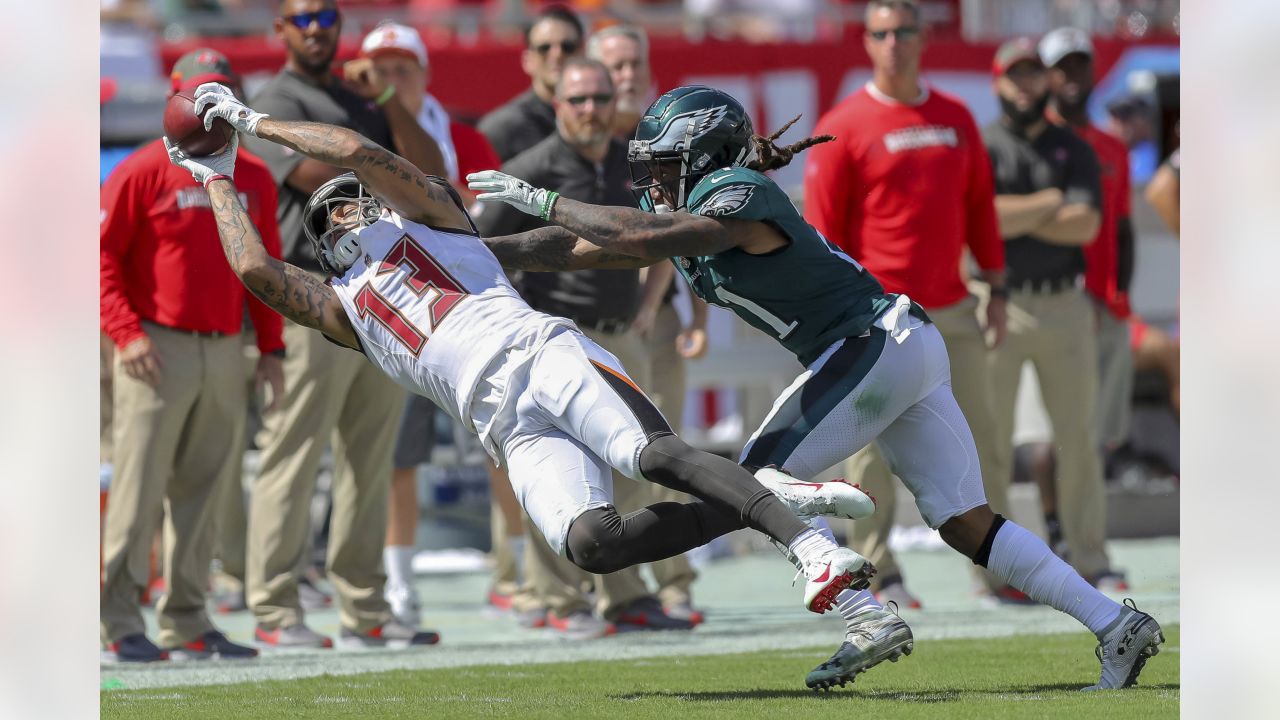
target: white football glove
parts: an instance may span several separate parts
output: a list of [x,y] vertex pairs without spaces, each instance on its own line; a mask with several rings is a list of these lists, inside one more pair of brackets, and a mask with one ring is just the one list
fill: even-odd
[[188,170],[201,185],[206,187],[211,180],[220,177],[224,177],[229,180],[233,178],[236,157],[238,149],[239,135],[234,133],[229,143],[222,151],[213,155],[197,157],[191,156],[176,145],[172,145],[167,137],[162,138],[170,160],[173,164]]
[[269,115],[254,111],[234,96],[230,89],[218,83],[205,83],[196,88],[194,109],[197,115],[203,114],[204,128],[211,131],[215,118],[221,118],[228,122],[236,131],[256,137],[256,129],[259,122]]
[[535,187],[520,179],[495,170],[485,170],[467,175],[468,186],[473,192],[477,192],[476,199],[485,202],[504,202],[523,212],[547,220],[559,193]]

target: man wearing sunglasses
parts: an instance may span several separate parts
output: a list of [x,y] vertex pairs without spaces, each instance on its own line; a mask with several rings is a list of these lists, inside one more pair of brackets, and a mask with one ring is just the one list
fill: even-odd
[[[989,475],[994,442],[986,331],[997,345],[1005,333],[1004,250],[996,223],[990,166],[976,122],[963,103],[920,80],[920,62],[925,43],[919,7],[907,0],[882,0],[867,4],[864,46],[873,66],[873,79],[822,118],[814,132],[834,135],[837,139],[808,151],[805,179],[805,218],[821,232],[875,274],[887,291],[907,294],[925,307],[947,345],[956,400],[971,425],[984,478]],[[893,477],[878,448],[871,444],[845,463],[846,476],[881,500],[880,513],[855,525],[851,542],[878,564],[880,583],[872,582],[879,598],[913,609],[921,605],[908,591],[888,541],[896,504]],[[964,251],[972,253],[993,293],[980,318],[978,298],[968,292],[960,271]],[[845,608],[850,623],[862,608]]]
[[484,116],[477,127],[490,141],[504,163],[552,134],[556,128],[556,113],[551,103],[566,60],[582,53],[584,32],[581,22],[572,11],[561,5],[550,5],[541,10],[525,33],[526,46],[521,57],[522,70],[531,78],[531,88]]
[[[504,164],[503,171],[578,200],[596,204],[635,207],[625,144],[613,137],[615,90],[608,68],[599,61],[576,57],[566,60],[552,100],[556,124],[553,134]],[[651,385],[644,342],[640,334],[630,330],[640,303],[639,271],[635,269],[597,269],[572,272],[519,274],[513,284],[534,310],[571,319],[589,337],[632,368],[632,377],[646,393]],[[601,617],[626,629],[690,629],[694,624],[689,618],[679,619],[668,616],[633,567],[596,578],[597,606]],[[591,606],[579,591],[564,592],[584,576],[580,570],[556,557],[544,540],[535,533],[528,534],[528,553],[542,561],[536,572],[526,563],[535,594],[548,605],[547,624],[558,630],[567,624],[586,626],[592,622]],[[504,204],[488,206],[476,222],[482,237],[502,236],[544,227],[547,223]],[[655,499],[637,483],[615,473],[613,483],[617,504],[624,512],[636,509]]]
[[[336,590],[341,619],[341,643],[352,646],[432,643],[437,637],[394,621],[384,596],[385,577],[381,565],[396,425],[404,400],[404,392],[374,368],[327,342],[319,332],[286,322],[285,394],[278,410],[264,415],[264,430],[258,438],[262,461],[251,499],[246,576],[247,600],[258,622],[255,639],[264,646],[277,648],[332,647],[333,640],[306,627],[297,576],[309,538],[309,511],[322,454],[331,443],[335,462],[327,577]],[[335,0],[282,0],[273,27],[286,48],[286,64],[253,99],[254,106],[280,120],[310,120],[351,128],[407,158],[425,173],[445,175],[441,151],[367,57],[346,63],[337,77],[333,63],[343,22]],[[279,188],[278,216],[284,259],[320,276],[322,272],[303,233],[302,213],[312,193],[343,170],[256,138],[245,138],[245,145],[265,160]]]

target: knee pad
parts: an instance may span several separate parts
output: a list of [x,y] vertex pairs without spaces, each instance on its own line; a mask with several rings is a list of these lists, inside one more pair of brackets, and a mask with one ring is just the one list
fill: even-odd
[[594,574],[605,574],[619,570],[628,566],[620,546],[622,519],[613,506],[590,509],[581,514],[571,523],[566,539],[566,552],[568,559],[581,569]]

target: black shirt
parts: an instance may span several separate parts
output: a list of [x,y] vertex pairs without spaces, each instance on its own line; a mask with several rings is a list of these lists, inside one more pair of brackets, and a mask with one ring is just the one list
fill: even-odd
[[[306,77],[283,69],[266,84],[250,102],[250,106],[279,120],[323,122],[355,130],[384,147],[394,149],[389,126],[381,110],[372,100],[368,100],[347,89],[336,79],[326,85],[321,85]],[[285,181],[305,156],[275,142],[244,136],[245,147],[263,159],[280,188],[277,215],[281,235],[283,259],[305,269],[322,272],[313,251],[302,230],[302,213],[311,195],[290,187]]]
[[[631,181],[625,144],[612,140],[604,162],[597,164],[585,158],[556,132],[504,164],[501,170],[535,186],[555,191],[568,198],[592,204],[635,207],[637,203],[630,191]],[[634,318],[639,302],[639,271],[632,269],[584,270],[558,273],[534,272],[519,273],[514,279],[516,287],[532,307],[543,312],[569,318],[587,328],[604,321],[628,323]],[[487,207],[476,221],[482,237],[493,237],[518,233],[546,226],[544,221],[502,203]]]
[[556,132],[556,121],[554,108],[537,96],[531,88],[485,115],[478,124],[478,130],[487,138],[502,161],[506,162]]
[[[1097,210],[1101,210],[1101,171],[1096,155],[1087,143],[1069,130],[1050,124],[1031,142],[997,121],[983,128],[983,136],[992,164],[996,195],[1023,195],[1054,187],[1062,191],[1065,203],[1085,203]],[[1005,249],[1008,284],[1015,287],[1024,283],[1051,280],[1071,280],[1085,271],[1083,248],[1053,244],[1028,235],[1006,239]]]

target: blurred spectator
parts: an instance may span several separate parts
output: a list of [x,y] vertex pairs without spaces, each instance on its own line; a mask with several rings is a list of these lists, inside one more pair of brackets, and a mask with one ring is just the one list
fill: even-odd
[[572,11],[560,5],[551,5],[542,9],[525,33],[525,48],[521,56],[522,69],[531,78],[531,87],[483,117],[477,127],[488,139],[504,163],[555,132],[556,114],[551,104],[565,61],[582,52],[584,32],[581,22]]
[[[598,61],[582,58],[567,59],[553,99],[558,131],[504,164],[502,170],[538,187],[546,187],[568,198],[594,204],[635,206],[626,146],[611,136],[615,96],[607,68]],[[630,330],[640,300],[638,271],[633,269],[521,274],[514,283],[524,299],[536,310],[570,319],[589,337],[619,358],[640,387],[649,387],[648,364],[642,338]],[[667,616],[633,567],[597,579],[599,615],[620,625],[634,625],[641,629],[692,628],[692,622]],[[504,204],[483,215],[478,224],[483,237],[513,234],[544,226],[544,222]],[[652,496],[634,481],[614,472],[613,484],[618,511],[630,512],[648,504]],[[531,537],[529,547],[536,552],[555,554],[541,537]],[[563,558],[556,558],[556,567],[572,568]],[[686,563],[682,572],[692,574]]]
[[[1131,313],[1128,293],[1134,269],[1135,241],[1130,212],[1129,154],[1123,142],[1089,123],[1087,105],[1094,86],[1093,45],[1085,31],[1065,26],[1048,33],[1039,44],[1040,58],[1049,70],[1050,103],[1047,116],[1053,124],[1072,130],[1093,148],[1101,169],[1102,208],[1099,235],[1084,248],[1086,289],[1093,300],[1097,332],[1098,366],[1098,389],[1095,424],[1103,457],[1128,439],[1133,389],[1133,359],[1129,344],[1128,319]],[[1051,548],[1060,549],[1063,540],[1052,473],[1042,473],[1041,499]],[[1125,589],[1123,578],[1114,575],[1093,580],[1109,583],[1117,589]]]
[[[460,180],[460,168],[470,172],[496,167],[500,162],[486,139],[473,129],[452,121],[440,103],[424,89],[430,84],[430,67],[426,48],[418,32],[409,26],[386,22],[376,27],[362,41],[362,54],[372,60],[379,74],[394,86],[401,101],[440,147],[448,178],[464,197],[473,200],[471,192]],[[436,406],[418,395],[409,393],[401,420],[394,452],[394,467],[391,481],[389,515],[383,558],[388,579],[384,594],[394,615],[405,625],[418,625],[421,602],[413,582],[412,560],[416,546],[415,537],[419,516],[416,476],[417,467],[430,461],[435,439]]]
[[[206,194],[186,171],[171,164],[162,140],[154,140],[123,162],[101,189],[101,327],[118,348],[113,370],[114,473],[105,523],[103,584],[100,605],[102,640],[118,660],[147,662],[169,658],[251,658],[258,651],[233,643],[213,627],[206,611],[205,587],[212,553],[213,508],[226,485],[238,476],[248,398],[241,377],[241,328],[246,300],[257,332],[259,382],[270,383],[275,400],[282,396],[281,318],[251,297],[226,267]],[[243,151],[236,162],[237,179],[269,252],[279,256],[280,244],[275,218],[276,190],[263,161]],[[138,602],[149,576],[149,557],[158,519],[165,517],[164,572],[168,589],[155,608],[162,650],[147,638]],[[173,68],[173,90],[191,90],[207,80],[238,86],[226,57],[201,48],[181,57]]]
[[[1097,157],[1087,143],[1068,130],[1050,124],[1044,115],[1049,101],[1047,73],[1033,41],[1019,37],[1000,46],[993,62],[994,85],[1002,116],[983,130],[984,140],[992,160],[997,214],[1005,246],[1010,290],[1008,336],[1004,345],[993,352],[991,365],[998,446],[992,473],[986,480],[988,500],[1002,515],[1008,511],[1008,485],[1012,477],[1014,413],[1022,366],[1029,360],[1034,366],[1058,447],[1057,476],[1058,509],[1071,564],[1086,578],[1097,578],[1111,571],[1105,549],[1106,499],[1094,422],[1098,379],[1094,310],[1079,286],[1085,268],[1083,246],[1094,240],[1100,228],[1101,180]],[[996,591],[999,598],[1022,601],[1026,596],[1007,586]]]
[[1152,206],[1160,218],[1176,237],[1180,236],[1180,149],[1174,151],[1167,160],[1155,173],[1145,192],[1145,198]]
[[[519,528],[510,527],[508,519],[518,504],[504,470],[497,467],[491,471],[491,489],[495,497],[490,514],[495,568],[494,584],[489,593],[489,603],[498,609],[515,611],[521,624],[542,627],[548,616],[559,620],[555,628],[574,638],[599,636],[608,630],[588,613],[575,612],[589,606],[581,597],[576,587],[559,586],[556,573],[556,559],[539,537],[529,544],[524,521]],[[525,31],[525,48],[521,56],[522,68],[531,80],[531,88],[489,113],[480,121],[479,130],[490,142],[502,161],[508,160],[553,134],[556,128],[556,115],[551,103],[566,60],[581,53],[584,30],[578,17],[564,5],[554,4],[543,7]],[[485,213],[479,213],[475,216],[483,229]],[[566,574],[580,573],[575,566],[563,569]],[[522,572],[528,575],[528,582],[518,583]],[[486,212],[500,209],[477,205]]]
[[[821,119],[814,133],[835,135],[836,140],[810,149],[805,172],[805,215],[808,222],[870,270],[888,292],[904,293],[923,305],[945,339],[950,361],[953,392],[971,427],[984,477],[991,472],[994,442],[986,331],[998,345],[1006,332],[1004,251],[995,216],[990,165],[976,123],[962,102],[920,82],[919,73],[924,31],[917,4],[901,0],[884,0],[868,4],[864,45],[874,67],[873,79]],[[876,565],[879,596],[909,608],[920,605],[907,591],[888,540],[894,522],[896,493],[890,469],[873,443],[847,461],[846,476],[879,499],[876,516],[854,524],[851,545]],[[977,258],[983,280],[993,291],[979,320],[979,299],[967,291],[960,269],[966,248]]]
[[[685,360],[700,358],[707,350],[707,304],[690,293],[692,322],[686,327],[671,303],[676,294],[674,265],[660,262],[642,270],[641,300],[629,333],[641,337],[644,357],[635,359],[646,363],[647,369],[628,367],[632,373],[646,373],[651,381],[644,387],[676,433],[681,431],[686,395]],[[588,41],[587,54],[608,67],[615,94],[615,111],[611,128],[615,138],[624,144],[634,136],[639,119],[656,96],[650,67],[648,39],[643,28],[627,25],[613,25],[593,34]],[[673,617],[701,621],[703,615],[692,607],[691,585],[697,576],[685,557],[680,556],[649,565],[658,584],[657,595],[667,613]],[[641,489],[650,491],[650,502],[688,502],[686,495],[651,483]]]
[[[328,440],[334,450],[333,500],[328,534],[327,576],[338,595],[343,645],[382,646],[388,641],[427,645],[438,640],[436,633],[421,632],[395,621],[383,596],[385,577],[381,563],[385,535],[395,427],[404,401],[404,392],[363,358],[331,343],[318,332],[287,322],[286,394],[279,411],[265,414],[259,475],[252,491],[246,576],[248,601],[258,621],[257,641],[272,647],[332,647],[332,640],[307,628],[299,595],[298,570],[302,566],[309,528],[309,510],[322,454]],[[288,52],[286,64],[251,101],[254,108],[283,120],[312,120],[351,128],[406,157],[427,173],[444,174],[440,151],[367,57],[344,65],[345,85],[330,71],[342,24],[335,0],[284,0],[273,28]],[[313,190],[343,171],[271,143],[246,137],[246,145],[260,152],[279,187],[279,218],[285,260],[323,276],[302,231],[301,214]]]
[[759,43],[798,40],[808,41],[815,37],[818,15],[824,4],[822,0],[685,0],[684,5],[687,18],[690,24],[690,34],[696,37],[707,34],[720,39],[738,39]]
[[1159,163],[1159,150],[1155,141],[1154,110],[1151,104],[1141,97],[1130,95],[1112,101],[1107,107],[1111,122],[1110,131],[1122,140],[1129,150],[1129,162],[1132,182],[1141,185],[1150,180]]
[[468,173],[500,166],[501,160],[485,136],[472,127],[450,118],[438,100],[425,91],[431,80],[431,70],[425,45],[416,30],[407,26],[384,22],[367,36],[362,44],[362,53],[372,59],[380,74],[395,87],[400,100],[439,145],[448,177],[454,187],[470,206],[473,215],[479,215],[484,205],[475,205],[473,194],[461,179]]

